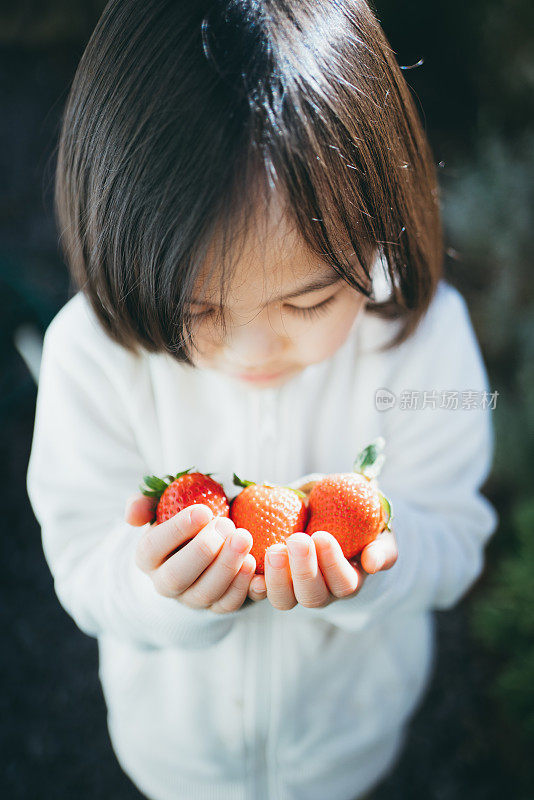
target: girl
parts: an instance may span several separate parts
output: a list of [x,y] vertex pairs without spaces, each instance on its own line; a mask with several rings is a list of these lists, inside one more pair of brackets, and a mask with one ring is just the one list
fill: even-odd
[[[118,760],[137,787],[152,800],[355,800],[390,771],[402,748],[407,724],[427,686],[432,664],[432,610],[452,607],[482,571],[484,545],[495,528],[496,514],[480,492],[491,465],[492,437],[486,372],[464,300],[442,277],[442,244],[435,167],[409,91],[376,18],[364,0],[111,0],[81,59],[65,111],[57,167],[57,209],[61,240],[76,290],[46,330],[27,489],[42,530],[44,551],[60,602],[83,632],[97,638],[111,740]],[[350,471],[356,453],[378,435],[385,437],[387,458],[379,483],[394,505],[393,530],[365,548],[359,561],[348,562],[330,532],[297,533],[268,551],[265,576],[255,576],[250,533],[199,504],[158,526],[149,526],[151,504],[136,491],[145,474],[173,474],[189,467],[214,474],[232,498],[234,472],[249,480],[301,485],[317,474]]]

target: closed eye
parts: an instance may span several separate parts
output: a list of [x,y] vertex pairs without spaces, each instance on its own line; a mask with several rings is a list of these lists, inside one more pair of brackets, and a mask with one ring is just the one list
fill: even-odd
[[[334,301],[338,293],[336,293],[320,303],[309,307],[297,307],[286,304],[286,308],[292,313],[310,318],[323,313]],[[191,314],[191,318],[194,320],[198,320],[208,316],[212,313],[211,309],[195,314]]]
[[333,295],[320,303],[310,307],[296,307],[290,305],[286,307],[293,313],[308,317],[313,317],[322,313],[332,304],[335,299],[336,295]]

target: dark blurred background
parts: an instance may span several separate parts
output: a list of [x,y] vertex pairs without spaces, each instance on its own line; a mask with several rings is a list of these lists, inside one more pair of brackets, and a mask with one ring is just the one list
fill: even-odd
[[[491,389],[499,392],[494,418],[496,437],[495,465],[484,490],[500,512],[500,525],[488,548],[485,573],[455,610],[437,613],[438,659],[432,685],[413,721],[403,759],[375,793],[372,800],[501,800],[531,800],[534,796],[534,580],[534,455],[534,302],[532,294],[534,185],[534,7],[532,0],[376,0],[374,7],[401,66],[410,67],[423,59],[424,65],[403,71],[420,110],[439,170],[447,250],[447,276],[466,297],[487,365]],[[101,0],[22,0],[0,3],[0,382],[1,459],[4,515],[0,617],[5,633],[1,659],[0,793],[11,800],[113,797],[118,800],[141,797],[116,762],[107,734],[104,703],[97,677],[97,642],[81,633],[59,605],[41,548],[40,531],[29,505],[25,485],[37,389],[30,365],[38,359],[38,342],[51,319],[70,296],[67,272],[59,255],[52,209],[52,180],[60,116],[77,63],[104,4]]]

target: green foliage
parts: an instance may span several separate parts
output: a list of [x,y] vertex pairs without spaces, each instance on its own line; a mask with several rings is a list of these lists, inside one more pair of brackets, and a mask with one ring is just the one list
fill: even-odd
[[443,216],[447,237],[453,243],[456,262],[451,268],[451,277],[467,297],[472,317],[487,365],[491,386],[500,392],[494,417],[496,451],[492,482],[514,502],[529,494],[534,481],[534,296],[532,291],[531,266],[533,243],[531,214],[534,207],[534,132],[526,131],[520,138],[509,140],[494,132],[483,134],[471,162],[454,164],[454,175],[442,186]]
[[480,52],[477,81],[483,101],[482,112],[483,119],[491,118],[500,120],[504,131],[519,131],[532,122],[534,109],[534,49],[532,45],[532,32],[534,28],[534,4],[529,0],[476,0],[485,11],[481,18],[482,27],[479,39],[484,45]]
[[525,755],[534,745],[534,503],[532,488],[534,484],[534,298],[532,279],[534,184],[534,130],[526,128],[516,136],[505,135],[498,126],[482,127],[471,159],[459,159],[442,178],[443,216],[447,240],[452,246],[451,278],[466,296],[488,370],[490,386],[500,392],[493,418],[495,437],[495,455],[489,489],[500,515],[499,529],[487,552],[487,584],[476,595],[470,606],[473,636],[492,661],[493,680],[485,689],[506,729],[506,756],[518,781],[532,781],[532,763]]
[[498,659],[500,665],[496,679],[491,691],[493,696],[502,707],[503,713],[519,724],[522,736],[527,741],[534,741],[534,694],[531,688],[534,675],[534,583],[533,577],[534,561],[534,499],[530,499],[517,507],[513,514],[515,540],[508,556],[501,561],[494,572],[492,584],[488,592],[472,606],[472,624],[475,635]]

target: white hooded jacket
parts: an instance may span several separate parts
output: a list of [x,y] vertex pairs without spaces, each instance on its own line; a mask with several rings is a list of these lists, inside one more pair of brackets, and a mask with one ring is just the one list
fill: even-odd
[[[464,299],[443,280],[416,333],[394,350],[378,352],[399,324],[361,311],[343,345],[328,359],[308,367],[278,388],[249,387],[217,372],[180,365],[165,354],[132,355],[106,337],[81,291],[66,303],[46,330],[27,483],[28,494],[42,530],[43,548],[61,604],[83,632],[99,639],[101,681],[108,709],[108,724],[113,748],[122,767],[143,793],[155,800],[354,800],[388,772],[400,751],[406,724],[426,689],[432,666],[432,609],[450,609],[482,572],[484,546],[497,525],[497,514],[479,491],[491,467],[493,439],[487,377]],[[225,615],[190,608],[157,593],[150,579],[134,564],[135,547],[144,530],[124,522],[125,501],[148,473],[161,476],[189,468],[212,473],[232,498],[237,492],[231,476],[287,484],[306,474],[350,471],[357,452],[380,434],[386,439],[386,460],[378,482],[392,502],[399,557],[392,569],[368,576],[359,594],[320,608],[274,609],[267,599]],[[377,408],[377,389],[391,404]],[[426,407],[412,408],[415,396]]]

